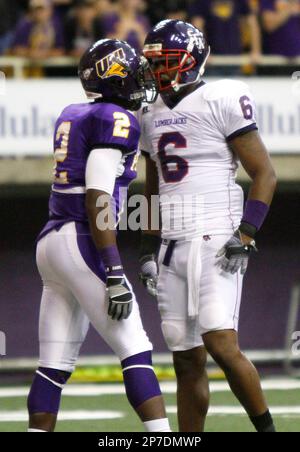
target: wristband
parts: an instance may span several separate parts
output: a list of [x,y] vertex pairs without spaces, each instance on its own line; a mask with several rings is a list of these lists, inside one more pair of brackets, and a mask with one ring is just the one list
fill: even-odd
[[249,199],[246,204],[242,220],[242,224],[246,224],[255,228],[255,232],[260,229],[266,217],[269,210],[269,206],[263,202],[256,200]]
[[239,227],[239,231],[249,237],[250,237],[254,239],[257,231],[256,227],[250,224],[243,221],[242,221]]
[[121,260],[118,249],[118,247],[114,245],[100,249],[100,255],[104,265],[107,276],[122,276],[124,272],[123,273],[123,268]]

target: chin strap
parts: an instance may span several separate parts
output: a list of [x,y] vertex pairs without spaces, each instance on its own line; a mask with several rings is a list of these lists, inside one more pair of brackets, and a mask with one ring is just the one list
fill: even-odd
[[[178,71],[175,79],[172,83],[172,88],[173,88],[175,92],[177,92],[182,88],[186,86],[196,84],[200,82],[203,75],[204,75],[207,61],[210,55],[210,47],[208,47],[208,52],[206,57],[203,63],[200,68],[199,73],[195,81],[190,83],[182,84],[179,83],[180,76],[180,72]],[[185,63],[185,59],[189,57],[186,53],[182,58],[181,65]]]
[[85,90],[86,97],[89,99],[96,99],[103,98],[102,94],[86,91]]

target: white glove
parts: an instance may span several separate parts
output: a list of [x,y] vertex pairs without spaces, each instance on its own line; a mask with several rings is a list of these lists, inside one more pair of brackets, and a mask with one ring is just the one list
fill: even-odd
[[148,255],[150,256],[145,256],[140,260],[141,266],[141,271],[139,276],[141,281],[142,281],[146,288],[148,293],[152,296],[155,297],[157,296],[157,289],[158,271],[158,267],[153,255]]

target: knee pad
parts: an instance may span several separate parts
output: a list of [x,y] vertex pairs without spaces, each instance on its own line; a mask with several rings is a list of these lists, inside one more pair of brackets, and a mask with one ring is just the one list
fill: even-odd
[[207,331],[220,329],[226,322],[226,315],[225,308],[223,304],[219,302],[215,302],[213,303],[209,303],[200,307],[199,312],[199,321],[201,328]]
[[154,397],[161,395],[160,387],[153,369],[152,362],[152,356],[151,351],[146,351],[130,357],[122,361],[123,374],[125,387],[128,400],[134,409],[138,407],[146,401]]
[[177,320],[163,320],[161,326],[164,338],[168,346],[171,350],[176,347],[182,344],[185,338],[186,332],[186,323],[185,321]]
[[40,413],[45,413],[58,414],[62,389],[70,377],[71,373],[54,369],[45,368],[39,367],[37,371],[28,397],[27,404],[29,414]]

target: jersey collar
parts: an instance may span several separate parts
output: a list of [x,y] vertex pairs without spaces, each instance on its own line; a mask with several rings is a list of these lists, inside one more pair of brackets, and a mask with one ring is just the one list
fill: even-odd
[[188,91],[181,96],[176,96],[176,95],[172,97],[170,96],[162,96],[161,94],[161,97],[164,103],[168,108],[172,110],[173,109],[186,97],[202,87],[203,85],[204,87],[205,83],[204,81],[201,81],[197,87],[193,90],[192,91]]

